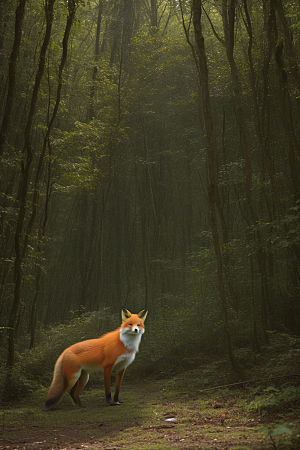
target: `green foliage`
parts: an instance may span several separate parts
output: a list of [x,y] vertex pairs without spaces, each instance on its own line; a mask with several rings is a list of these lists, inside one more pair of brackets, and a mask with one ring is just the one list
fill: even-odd
[[13,401],[17,401],[22,399],[26,397],[39,387],[39,384],[27,378],[23,371],[23,368],[21,363],[16,364],[12,369],[8,367],[2,363],[0,366],[0,403],[4,402]]
[[295,423],[291,422],[284,422],[274,426],[266,426],[257,428],[256,431],[264,434],[268,439],[273,448],[276,450],[282,446],[294,446],[300,437],[299,430],[296,426],[295,428]]
[[27,379],[44,386],[49,385],[52,379],[54,365],[57,359],[64,349],[77,342],[98,337],[106,332],[111,331],[113,322],[116,328],[120,325],[121,319],[116,315],[112,315],[108,309],[104,309],[100,312],[86,313],[72,319],[69,324],[54,325],[46,328],[42,327],[37,331],[36,339],[37,343],[36,347],[31,350],[26,350],[18,354],[18,364],[22,369],[22,374]]
[[249,409],[257,411],[259,414],[264,415],[273,410],[277,410],[275,409],[281,407],[285,404],[287,404],[299,402],[300,398],[300,387],[292,386],[290,385],[286,387],[276,388],[273,386],[269,386],[263,389],[260,386],[250,390],[255,399],[249,404]]
[[[50,330],[43,324],[67,322],[69,311],[83,305],[86,311],[102,310],[113,305],[115,311],[128,302],[139,308],[146,302],[154,318],[149,317],[149,344],[141,347],[147,361],[137,357],[136,368],[163,376],[190,363],[199,364],[203,355],[224,353],[224,317],[228,316],[231,338],[243,366],[248,367],[247,359],[257,358],[250,349],[256,332],[256,350],[261,347],[269,329],[298,334],[300,328],[299,275],[300,219],[298,170],[297,141],[299,118],[299,5],[295,0],[274,2],[274,29],[268,30],[271,2],[258,0],[246,13],[247,1],[241,4],[234,15],[234,54],[239,82],[234,84],[226,51],[226,22],[223,8],[211,3],[204,6],[203,22],[209,69],[209,82],[216,148],[216,206],[228,311],[222,311],[218,290],[218,276],[207,199],[206,139],[204,131],[198,75],[191,52],[195,44],[189,1],[181,2],[191,45],[186,42],[177,3],[164,0],[157,5],[160,19],[156,28],[149,19],[152,2],[133,2],[132,17],[126,22],[123,8],[131,2],[79,2],[68,46],[68,55],[63,75],[59,110],[48,138],[47,131],[58,93],[58,70],[61,62],[68,1],[55,2],[53,27],[30,133],[33,157],[26,193],[25,215],[22,230],[16,228],[20,210],[20,181],[24,172],[24,148],[26,124],[45,28],[44,2],[33,0],[27,5],[23,26],[10,128],[0,161],[0,295],[1,327],[7,325],[14,302],[16,254],[23,255],[19,273],[22,278],[19,307],[14,312],[19,358],[26,373],[44,382],[43,367],[49,375],[57,355],[66,345],[103,332],[92,325],[93,332],[81,331],[89,320],[87,316]],[[15,2],[5,1],[5,15],[0,21],[2,99],[5,100],[9,81],[9,57],[13,44]],[[287,79],[286,89],[282,89],[278,75],[279,42],[284,42],[282,50],[283,69]],[[28,332],[32,333],[37,322],[36,349],[23,355],[24,348],[29,346]],[[289,353],[272,361],[271,372],[284,359],[291,365]],[[251,170],[247,170],[245,146],[249,139]],[[239,113],[244,116],[246,139],[241,138]],[[238,87],[240,91],[240,113],[233,100]],[[7,341],[3,335],[0,353],[4,361]],[[18,237],[25,246],[18,251],[14,244]],[[247,200],[250,193],[254,199],[251,206]],[[42,170],[37,172],[44,151]],[[278,41],[276,48],[269,43]],[[281,98],[288,93],[283,105]]]

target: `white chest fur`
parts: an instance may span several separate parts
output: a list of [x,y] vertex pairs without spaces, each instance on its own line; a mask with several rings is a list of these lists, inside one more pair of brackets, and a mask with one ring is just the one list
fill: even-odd
[[135,352],[133,353],[128,353],[120,355],[116,360],[115,364],[114,364],[113,368],[117,373],[125,369],[134,361],[136,353]]
[[144,329],[141,329],[139,333],[134,333],[134,334],[127,329],[120,329],[120,339],[128,350],[130,353],[125,353],[119,356],[116,360],[113,368],[116,372],[120,372],[121,370],[125,369],[134,361],[136,353],[138,352],[139,346]]

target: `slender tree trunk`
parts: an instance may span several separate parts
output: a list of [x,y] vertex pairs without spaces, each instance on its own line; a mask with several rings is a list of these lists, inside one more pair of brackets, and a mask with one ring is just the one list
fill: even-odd
[[199,58],[200,82],[203,112],[206,136],[207,150],[208,182],[208,193],[210,217],[212,236],[217,262],[218,284],[221,301],[224,332],[229,357],[233,368],[236,370],[237,366],[233,351],[228,320],[227,301],[225,291],[223,273],[223,266],[216,215],[216,190],[215,157],[215,145],[213,123],[210,102],[207,61],[202,30],[201,16],[202,8],[202,0],[193,0],[193,21],[195,36]]
[[90,99],[88,111],[88,119],[89,121],[93,119],[94,115],[94,104],[95,88],[95,84],[97,76],[98,68],[98,63],[100,55],[101,50],[100,47],[100,36],[102,19],[103,9],[103,1],[100,1],[98,7],[97,24],[96,28],[95,45],[95,64],[93,68],[92,77],[92,85],[90,93]]
[[[58,73],[58,83],[56,95],[56,100],[50,121],[49,122],[38,164],[35,179],[31,216],[26,231],[26,236],[30,237],[34,223],[36,219],[39,196],[39,184],[43,168],[46,151],[48,145],[49,155],[51,157],[51,148],[49,138],[54,122],[58,112],[61,97],[62,79],[63,71],[67,60],[68,46],[68,41],[76,10],[76,4],[75,0],[68,0],[68,14],[66,26],[62,44],[63,51]],[[30,323],[31,340],[30,344],[30,348],[32,348],[34,344],[36,307],[40,290],[40,284],[42,272],[41,264],[37,264],[36,285],[34,297],[31,310]],[[50,160],[48,171],[47,191],[45,204],[43,224],[39,233],[38,254],[41,250],[41,242],[45,237],[48,214],[48,209],[50,197],[50,184],[51,162]]]
[[15,233],[15,254],[14,277],[14,298],[9,317],[8,324],[8,347],[7,362],[8,366],[14,366],[15,358],[15,330],[18,313],[21,300],[21,288],[23,277],[23,271],[22,267],[27,248],[28,235],[24,237],[24,242],[22,242],[22,236],[25,217],[29,182],[30,175],[33,158],[33,147],[31,139],[31,135],[33,123],[40,86],[44,71],[46,55],[50,39],[53,19],[53,7],[56,0],[49,0],[45,8],[46,22],[46,27],[44,39],[40,53],[39,64],[32,95],[25,131],[25,142],[24,147],[25,163],[22,163],[22,170],[18,193],[19,209]]
[[[14,101],[15,93],[17,61],[21,42],[22,32],[22,27],[25,9],[26,1],[28,0],[19,0],[19,2],[16,10],[15,29],[15,35],[13,47],[10,57],[9,62],[9,73],[8,77],[9,81],[8,90],[5,107],[2,124],[0,131],[0,157],[3,153],[5,144],[9,130],[10,125],[11,121],[12,112]],[[3,8],[6,6],[4,4]]]
[[132,34],[133,26],[133,0],[124,0],[123,25],[122,50],[121,59],[125,72],[128,72],[130,67],[131,43]]
[[[275,7],[280,24],[281,23],[284,36],[285,47],[288,61],[289,65],[288,69],[293,77],[294,84],[297,89],[297,94],[294,96],[299,105],[300,82],[299,69],[299,65],[297,52],[294,41],[292,31],[290,28],[287,17],[286,17],[282,0],[272,1],[272,7]],[[298,147],[298,154],[300,157],[300,150]]]
[[151,0],[151,27],[155,27],[156,28],[158,24],[157,21],[157,0]]
[[[224,208],[225,210],[225,203],[229,197],[229,188],[223,187],[216,190],[216,206],[220,220],[220,222],[222,233],[222,243],[225,248],[223,252],[222,251],[224,269],[224,273],[229,293],[232,300],[233,306],[236,311],[238,311],[238,296],[236,295],[234,285],[230,268],[232,263],[230,253],[228,248],[229,240],[229,230],[232,225],[229,221],[229,214],[225,215]],[[225,126],[226,122],[225,117],[225,109],[223,108],[222,140],[223,154],[223,163],[226,168],[226,154],[225,137],[226,131]]]
[[[4,59],[3,51],[4,49],[4,43],[7,26],[7,22],[9,11],[7,11],[7,8],[8,0],[0,0],[0,67],[2,67]],[[3,84],[4,76],[1,80]]]
[[[299,146],[300,148],[299,140],[295,129],[290,95],[287,82],[288,80],[288,76],[283,57],[283,53],[284,45],[282,40],[280,43],[276,25],[275,27],[273,24],[274,38],[274,46],[277,71],[277,75],[279,86],[279,96],[281,107],[281,113],[282,121],[287,143],[287,152],[290,169],[291,178],[295,203],[300,197],[299,165],[298,160],[300,154]],[[270,12],[276,24],[275,7],[276,2],[274,0],[270,0]],[[297,64],[295,60],[293,64],[294,68],[293,73],[296,73]]]
[[[259,220],[256,208],[254,204],[252,193],[252,163],[250,139],[243,111],[241,96],[241,86],[239,78],[238,71],[233,52],[234,48],[235,17],[236,11],[236,0],[229,0],[230,4],[227,4],[228,0],[223,0],[222,10],[222,14],[227,56],[231,71],[231,77],[233,85],[237,122],[239,127],[242,139],[245,158],[245,168],[246,182],[245,186],[246,192],[246,201],[255,227],[257,227]],[[261,276],[261,305],[263,329],[267,330],[268,316],[267,308],[268,290],[266,272],[266,257],[262,241],[262,236],[258,227],[256,233],[258,244],[257,255]],[[267,341],[267,336],[265,332],[265,338]]]
[[120,6],[120,2],[116,1],[115,1],[111,12],[112,20],[111,24],[110,25],[110,33],[112,36],[112,40],[110,52],[110,65],[111,65],[115,64],[116,60],[117,51],[120,40],[121,34],[122,9]]

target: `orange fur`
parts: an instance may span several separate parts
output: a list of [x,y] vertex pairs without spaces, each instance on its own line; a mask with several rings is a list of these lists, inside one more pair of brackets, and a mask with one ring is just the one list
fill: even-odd
[[[104,370],[104,380],[106,400],[111,405],[119,404],[119,393],[122,380],[126,367],[132,362],[138,349],[142,334],[144,333],[144,321],[147,314],[147,310],[143,310],[138,314],[132,314],[123,308],[122,313],[122,323],[121,327],[98,338],[84,341],[75,344],[66,349],[59,357],[55,366],[52,384],[49,389],[44,407],[44,410],[48,410],[56,406],[63,396],[66,391],[71,388],[70,394],[75,404],[82,407],[79,395],[87,382],[89,377],[89,373],[101,370]],[[116,386],[114,401],[111,399],[110,386],[111,373],[113,368],[117,371]]]

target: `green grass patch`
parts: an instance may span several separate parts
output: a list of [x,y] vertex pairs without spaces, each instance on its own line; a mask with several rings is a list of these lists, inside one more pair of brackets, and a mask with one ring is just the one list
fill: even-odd
[[[59,332],[55,329],[49,331],[36,349],[20,354],[17,366],[11,374],[11,391],[4,399],[0,413],[0,449],[23,450],[65,449],[112,450],[127,448],[131,450],[164,449],[225,449],[244,450],[249,449],[298,450],[300,446],[299,402],[300,398],[300,363],[299,359],[300,339],[288,335],[270,334],[270,342],[258,355],[243,349],[238,350],[236,355],[243,370],[237,373],[232,370],[227,358],[218,359],[206,358],[199,364],[200,357],[187,359],[184,369],[180,363],[176,372],[166,370],[169,364],[162,365],[163,358],[158,359],[154,370],[139,369],[147,358],[146,345],[142,348],[135,361],[126,371],[120,397],[125,402],[121,406],[109,407],[105,400],[102,374],[94,374],[80,397],[86,408],[79,409],[73,406],[67,394],[54,410],[43,412],[42,408],[50,384],[54,361],[62,348],[70,343],[63,340],[71,332],[69,328],[62,327]],[[81,326],[81,319],[72,325],[73,336],[69,337],[71,344]],[[0,376],[0,387],[5,394],[5,384],[1,382],[9,374],[3,370]],[[97,325],[97,317],[93,315],[87,317],[91,328]],[[82,333],[82,338],[88,338],[87,332],[96,334],[88,329]],[[176,354],[171,366],[176,367]]]
[[[82,401],[86,408],[79,409],[73,406],[67,394],[56,409],[45,412],[41,410],[46,393],[45,388],[32,393],[31,398],[2,408],[0,422],[3,433],[0,439],[0,449],[67,449],[84,448],[92,450],[129,448],[135,450],[158,449],[200,449],[226,448],[230,449],[269,448],[273,440],[278,449],[283,448],[281,442],[289,448],[298,448],[299,419],[300,413],[298,402],[287,404],[284,410],[270,411],[262,416],[256,408],[251,407],[252,399],[247,388],[221,388],[202,391],[201,372],[193,371],[164,380],[145,380],[137,382],[125,378],[121,394],[124,405],[112,407],[105,404],[103,386],[99,389],[86,389],[82,394]],[[272,436],[272,430],[285,423],[288,415],[290,433],[287,437],[284,432],[287,427],[280,428],[282,435]]]

